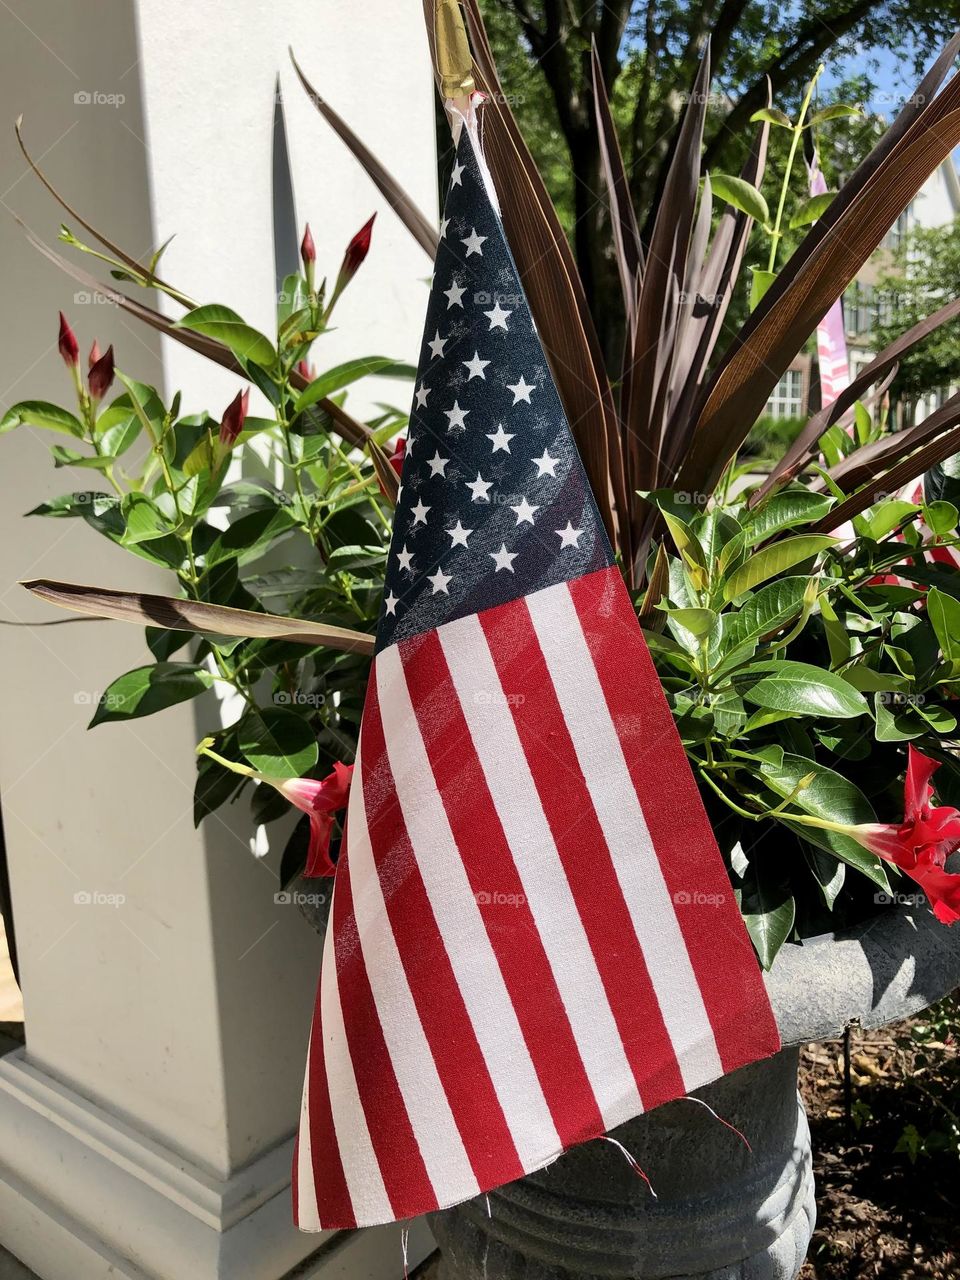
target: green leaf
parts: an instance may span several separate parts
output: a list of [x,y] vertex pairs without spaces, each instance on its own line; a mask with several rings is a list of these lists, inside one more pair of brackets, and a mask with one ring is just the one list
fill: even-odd
[[855,105],[840,103],[834,103],[811,114],[806,123],[807,128],[829,121],[842,118],[862,117],[864,113],[861,107]]
[[801,203],[791,218],[789,224],[790,228],[794,229],[809,225],[818,220],[830,205],[836,193],[830,191],[807,198]]
[[682,608],[676,609],[668,608],[663,611],[668,612],[668,620],[674,622],[698,639],[708,634],[717,620],[717,614],[710,609],[702,608]]
[[901,499],[890,499],[865,510],[861,515],[854,518],[854,525],[857,531],[875,540],[885,537],[905,519],[919,510],[918,505]]
[[781,110],[773,107],[764,107],[754,112],[750,118],[753,123],[765,122],[792,130],[793,124],[789,116]]
[[769,288],[776,279],[776,273],[755,267],[749,267],[752,276],[749,302],[750,310],[755,310]]
[[104,692],[89,727],[113,721],[124,721],[149,715],[199,695],[213,683],[213,676],[202,667],[191,664],[161,662],[130,671],[112,682]]
[[785,578],[762,588],[747,599],[743,607],[733,615],[724,615],[729,618],[724,638],[737,645],[761,638],[781,628],[799,615],[803,607],[803,598],[808,582],[807,578],[798,576]]
[[821,891],[828,909],[832,910],[837,897],[844,884],[846,864],[827,852],[805,844],[803,851],[809,868]]
[[[876,821],[876,815],[870,803],[860,790],[845,777],[807,757],[785,753],[780,764],[771,759],[761,763],[760,772],[766,785],[778,796],[785,799],[793,793],[800,780],[812,773],[815,779],[796,795],[794,802],[797,808],[814,816],[845,825],[857,825]],[[785,821],[801,839],[833,853],[883,887],[888,889],[889,883],[881,861],[848,836]]]
[[302,777],[317,764],[318,756],[316,735],[308,720],[284,706],[262,709],[252,709],[246,713],[239,727],[239,744],[241,752],[253,768],[270,777],[279,778]]
[[84,427],[75,415],[60,407],[51,403],[40,401],[24,401],[15,405],[6,412],[0,422],[0,434],[6,433],[21,425],[43,428],[80,438],[85,436]]
[[208,336],[226,345],[239,358],[252,361],[263,368],[271,368],[277,362],[277,354],[270,340],[264,335],[244,322],[241,316],[227,307],[217,304],[209,304],[196,308],[176,322],[177,326]]
[[753,544],[765,541],[774,535],[790,527],[813,522],[820,519],[828,513],[833,504],[829,497],[798,490],[788,490],[773,495],[755,511],[746,525],[746,536],[749,543]]
[[164,537],[171,532],[169,525],[155,505],[145,494],[134,492],[124,496],[121,502],[121,511],[125,524],[125,529],[122,538],[123,545],[132,545]]
[[738,209],[761,224],[766,224],[769,220],[769,210],[766,200],[757,188],[745,180],[736,176],[717,173],[710,173],[710,186],[715,196]]
[[410,379],[416,377],[416,369],[412,366],[387,357],[374,356],[348,361],[319,375],[302,391],[294,407],[294,412],[298,414],[311,405],[365,376],[375,375]]
[[766,709],[813,717],[852,718],[868,713],[869,708],[865,698],[848,683],[835,674],[809,664],[790,661],[771,661],[754,664],[731,677],[745,700]]
[[763,969],[767,970],[771,968],[780,949],[789,936],[795,923],[796,909],[794,897],[785,891],[781,878],[772,878],[769,873],[757,875],[752,862],[741,891],[741,909],[745,925]]
[[296,525],[296,520],[289,508],[276,506],[251,512],[235,521],[218,537],[205,554],[204,560],[206,569],[223,560],[236,557],[242,562],[255,557],[271,543]]
[[938,536],[945,536],[956,529],[960,515],[957,506],[951,502],[942,500],[929,503],[923,507],[924,520],[931,532]]
[[788,538],[762,548],[728,578],[724,585],[724,596],[727,601],[731,601],[768,579],[782,573],[798,564],[819,554],[837,541],[833,536],[808,534]]
[[960,600],[941,591],[934,587],[927,594],[926,600],[928,616],[939,642],[944,659],[949,660],[960,659]]
[[882,700],[882,695],[878,694],[875,699],[876,739],[881,742],[900,742],[913,740],[924,735],[928,730],[926,723],[916,713],[912,708],[892,708]]
[[824,595],[819,602],[819,606],[822,623],[827,640],[831,666],[836,667],[847,661],[851,655],[851,644],[850,637],[829,600]]

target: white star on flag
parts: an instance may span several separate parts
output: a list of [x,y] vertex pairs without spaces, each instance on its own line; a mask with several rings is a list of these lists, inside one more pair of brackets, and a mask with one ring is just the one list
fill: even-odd
[[425,524],[427,515],[431,508],[424,505],[421,498],[416,505],[410,510],[414,518],[414,524]]
[[425,384],[421,384],[416,393],[416,404],[418,408],[423,408],[426,404],[430,389]]
[[432,575],[428,575],[428,580],[432,585],[432,594],[442,593],[449,596],[448,585],[452,579],[452,575],[444,575],[442,568],[438,568],[436,574]]
[[462,409],[459,405],[458,399],[454,403],[451,409],[443,412],[448,419],[448,430],[453,430],[457,428],[465,429],[465,417],[469,414],[470,410]]
[[512,561],[517,558],[517,553],[510,553],[503,542],[498,552],[489,552],[488,554],[495,562],[496,567],[495,572],[502,570],[506,570],[512,573],[514,572]]
[[448,298],[448,309],[457,306],[463,307],[462,298],[466,290],[464,286],[460,286],[455,279],[453,280],[449,289],[444,291],[444,295]]
[[585,531],[573,528],[572,524],[569,520],[565,529],[556,531],[557,535],[561,538],[561,548],[568,547],[579,549],[579,539]]
[[485,375],[484,370],[491,362],[488,360],[480,360],[478,351],[475,351],[474,356],[470,361],[462,361],[463,366],[469,370],[469,376],[468,381],[472,380],[475,376],[485,380]]
[[488,237],[478,235],[475,226],[468,237],[460,239],[466,248],[466,256],[468,257],[475,253],[482,257],[482,252],[481,245],[485,242]]
[[440,337],[439,330],[436,330],[434,339],[428,342],[433,358],[441,358],[444,354],[444,348],[448,339]]
[[441,220],[439,232],[439,238],[442,239],[445,237],[447,229],[449,225],[450,218],[443,217]]
[[517,526],[525,521],[534,524],[533,513],[540,508],[537,504],[531,505],[524,495],[519,504],[510,508],[517,515]]
[[466,482],[467,487],[471,489],[472,495],[472,502],[488,500],[488,492],[492,486],[492,482],[484,481],[480,472],[478,471],[476,480],[472,482]]
[[386,596],[384,601],[386,612],[391,615],[395,615],[396,607],[400,600],[391,592]]
[[485,311],[484,314],[490,321],[489,329],[500,328],[508,332],[507,319],[512,313],[512,311],[503,309],[497,300],[493,309],[489,311]]
[[438,449],[433,458],[427,461],[431,471],[431,476],[445,476],[445,466],[449,464],[449,458],[440,457]]
[[461,185],[461,181],[465,166],[458,161],[454,165],[451,173],[450,186],[457,186]]
[[507,389],[514,393],[513,405],[515,405],[522,401],[527,403],[531,403],[530,398],[532,391],[536,388],[535,384],[527,384],[522,375],[516,384],[507,384]]
[[533,463],[538,467],[538,478],[548,475],[556,479],[556,469],[559,459],[552,458],[545,448],[543,455],[539,458],[532,459]]
[[412,572],[412,566],[413,554],[405,546],[404,549],[398,553],[398,563],[401,569],[407,572]]
[[510,433],[506,433],[502,423],[497,423],[497,430],[493,433],[486,433],[487,437],[492,442],[492,452],[496,452],[500,449],[509,454],[511,452],[509,446],[509,441],[513,439],[514,435]]
[[467,539],[474,530],[464,528],[461,521],[458,519],[456,526],[446,531],[451,538],[451,550],[453,546],[458,546],[468,547]]

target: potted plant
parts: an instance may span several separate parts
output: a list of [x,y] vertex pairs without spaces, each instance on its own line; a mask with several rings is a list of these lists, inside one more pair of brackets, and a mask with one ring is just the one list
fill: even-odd
[[[549,1169],[435,1218],[450,1277],[488,1274],[646,1276],[794,1276],[812,1230],[813,1194],[805,1120],[795,1094],[797,1043],[837,1031],[855,1017],[870,1026],[924,1006],[960,979],[960,942],[929,916],[928,899],[944,924],[960,917],[960,884],[945,863],[960,841],[955,699],[960,672],[960,580],[949,552],[960,543],[960,485],[950,458],[960,450],[960,396],[910,431],[890,432],[882,395],[897,358],[960,311],[952,300],[881,352],[834,401],[815,413],[766,476],[736,456],[783,370],[926,177],[960,140],[960,77],[938,92],[960,45],[951,41],[875,150],[831,201],[819,201],[801,244],[780,264],[784,201],[799,140],[815,118],[765,109],[743,174],[700,177],[700,144],[709,86],[708,58],[689,99],[650,244],[641,244],[598,66],[593,83],[629,332],[615,395],[564,236],[498,84],[477,5],[467,0],[477,83],[487,97],[485,143],[512,249],[603,516],[709,813],[778,1016],[785,1051],[682,1100],[627,1125],[616,1141],[651,1174],[656,1201],[608,1143],[578,1148]],[[307,815],[283,858],[282,880],[333,870],[336,824],[358,725],[402,442],[401,413],[360,424],[345,410],[341,393],[357,377],[399,370],[388,358],[359,359],[315,377],[304,362],[369,242],[369,224],[348,249],[329,300],[315,279],[315,247],[305,236],[302,273],[287,283],[275,342],[220,306],[199,305],[97,234],[118,277],[164,290],[185,308],[175,323],[54,256],[79,280],[254,384],[272,407],[271,417],[251,418],[242,392],[219,418],[186,414],[128,376],[120,397],[104,405],[113,362],[98,354],[84,385],[76,340],[64,325],[60,348],[74,381],[76,412],[33,400],[11,408],[2,429],[28,423],[75,438],[54,460],[93,469],[109,487],[49,504],[37,514],[76,519],[176,574],[180,596],[156,597],[48,582],[27,584],[36,594],[79,611],[147,623],[152,662],[111,685],[93,723],[146,714],[224,681],[244,699],[241,716],[199,747],[197,819],[247,789],[259,823],[297,806]],[[755,221],[763,223],[771,254],[753,271],[749,317],[722,351],[723,326]],[[338,118],[335,123],[415,235],[429,242],[429,224]],[[770,129],[790,129],[793,139],[773,219],[761,191]],[[282,484],[232,479],[229,458],[260,441],[282,469]],[[299,542],[312,562],[258,564],[269,547]],[[139,437],[150,445],[136,468],[120,462]],[[723,206],[714,228],[711,187]]]

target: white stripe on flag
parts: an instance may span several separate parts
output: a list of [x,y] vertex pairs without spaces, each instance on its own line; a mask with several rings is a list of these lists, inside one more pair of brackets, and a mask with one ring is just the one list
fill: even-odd
[[384,1184],[362,1106],[345,1031],[333,942],[334,936],[333,916],[334,906],[326,933],[321,969],[320,997],[325,1066],[336,1140],[354,1216],[358,1222],[384,1222],[393,1220],[394,1215]]
[[312,1079],[311,1062],[313,1032],[308,1047],[298,1135],[297,1182],[297,1217],[299,1231],[318,1232],[323,1229],[319,1216],[314,1178],[310,1124],[309,1093]]
[[560,584],[529,595],[526,601],[619,880],[686,1087],[693,1088],[724,1073],[705,1005],[612,718],[567,585]]
[[351,788],[348,821],[348,867],[355,917],[366,969],[383,1035],[411,1126],[438,1201],[451,1197],[469,1198],[480,1191],[445,1092],[412,995],[388,915],[367,826],[360,761],[361,744],[356,763],[357,783]]
[[520,1159],[525,1169],[536,1167],[561,1146],[555,1127],[446,815],[411,701],[397,645],[380,651],[374,666],[386,748],[404,821],[453,971]]
[[443,625],[437,632],[490,791],[598,1105],[608,1128],[643,1110],[637,1084],[599,974],[593,952],[534,781],[484,633],[476,614]]

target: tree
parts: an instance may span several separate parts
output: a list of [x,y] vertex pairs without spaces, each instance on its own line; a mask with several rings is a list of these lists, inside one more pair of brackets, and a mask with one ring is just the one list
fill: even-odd
[[[952,222],[938,228],[919,228],[912,231],[893,254],[876,287],[880,322],[876,331],[875,341],[879,349],[949,300],[960,295],[960,223]],[[912,401],[927,393],[960,382],[960,343],[958,339],[958,322],[954,322],[941,327],[902,360],[892,390],[905,401]]]
[[[515,95],[515,112],[556,198],[572,222],[571,233],[578,264],[605,348],[612,356],[619,344],[622,323],[614,265],[605,251],[609,244],[600,157],[590,84],[590,46],[595,40],[604,82],[611,98],[642,232],[648,238],[681,112],[709,36],[716,98],[711,101],[705,141],[705,164],[710,169],[737,173],[752,137],[751,114],[766,103],[768,81],[776,102],[790,104],[827,54],[837,58],[858,49],[892,51],[913,62],[912,51],[935,48],[953,33],[960,6],[923,0],[803,0],[789,7],[764,0],[599,0],[480,0],[507,92]],[[557,163],[557,144],[562,140],[567,165]]]

